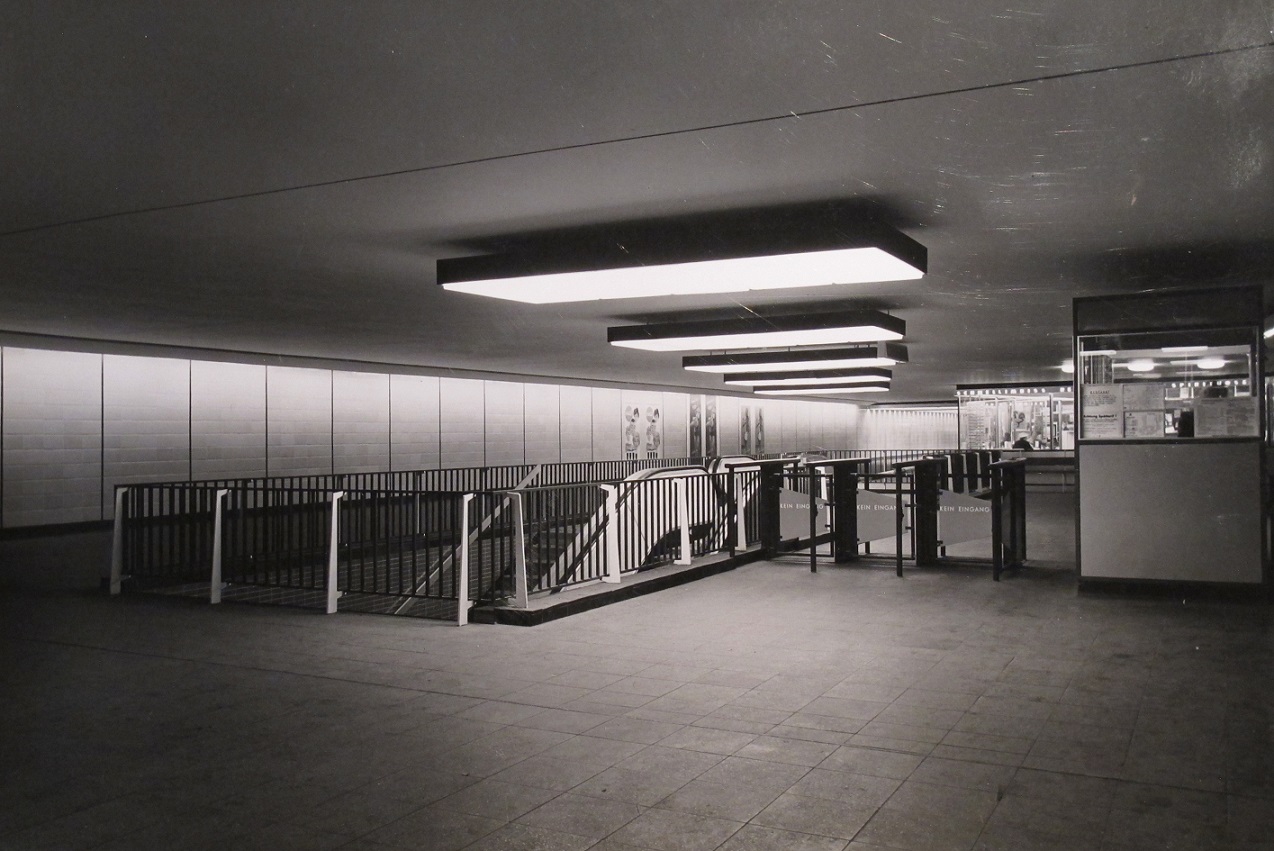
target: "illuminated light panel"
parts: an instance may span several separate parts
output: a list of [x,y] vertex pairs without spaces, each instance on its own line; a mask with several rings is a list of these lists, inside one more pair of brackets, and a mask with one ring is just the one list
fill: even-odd
[[1059,367],[1061,371],[1067,374],[1074,374],[1075,368],[1073,361],[1067,360],[1062,363]]
[[886,381],[892,379],[892,371],[882,368],[861,368],[850,370],[836,370],[825,372],[810,370],[778,372],[740,373],[730,375],[724,378],[726,384],[772,385],[796,385],[867,383]]
[[607,340],[613,345],[651,351],[685,351],[739,348],[783,348],[805,345],[822,345],[899,340],[905,335],[905,321],[872,309],[834,313],[816,313],[768,317],[752,315],[736,319],[683,322],[646,325],[610,327]]
[[1212,370],[1219,369],[1225,366],[1227,362],[1224,358],[1216,357],[1198,359],[1196,364],[1200,369],[1207,370]]
[[876,247],[866,247],[788,254],[706,260],[680,263],[572,271],[459,281],[443,281],[445,266],[439,265],[439,283],[447,290],[535,304],[724,293],[920,279],[925,271]]
[[1203,351],[1207,350],[1209,346],[1203,345],[1192,345],[1188,346],[1174,346],[1162,347],[1161,351],[1165,353],[1185,353]]
[[1135,359],[1123,364],[1127,369],[1134,372],[1149,372],[1155,369],[1157,363],[1152,359]]
[[753,392],[760,395],[829,395],[834,394],[857,393],[888,392],[890,386],[886,383],[870,384],[819,385],[800,387],[765,385],[754,387]]
[[872,367],[886,367],[908,362],[908,351],[905,345],[893,342],[883,342],[872,346],[769,352],[741,352],[707,355],[690,355],[683,357],[683,366],[686,370],[724,374],[797,370],[827,370]]

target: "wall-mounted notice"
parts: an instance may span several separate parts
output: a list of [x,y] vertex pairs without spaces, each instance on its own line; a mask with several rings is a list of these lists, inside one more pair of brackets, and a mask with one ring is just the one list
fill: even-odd
[[1161,438],[1165,436],[1165,423],[1162,411],[1124,411],[1124,429],[1123,436],[1128,439],[1141,438]]
[[1107,384],[1109,385],[1087,385],[1083,387],[1081,434],[1084,439],[1122,438],[1124,422],[1123,413],[1122,385]]
[[1198,399],[1195,405],[1195,437],[1259,437],[1258,400],[1255,396],[1246,396],[1217,399]]
[[[1122,384],[1123,406],[1124,411],[1155,411],[1162,412],[1165,407],[1165,385],[1160,383]],[[1162,425],[1162,416],[1159,423]]]

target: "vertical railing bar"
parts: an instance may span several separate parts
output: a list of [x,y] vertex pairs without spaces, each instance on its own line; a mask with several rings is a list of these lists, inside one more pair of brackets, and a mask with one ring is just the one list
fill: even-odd
[[339,522],[340,501],[345,492],[338,491],[331,494],[330,540],[329,541],[326,580],[326,614],[333,614],[337,612],[338,599],[339,595],[338,578],[339,536],[340,527]]
[[223,570],[222,558],[223,554],[223,505],[224,499],[229,492],[227,489],[217,489],[213,501],[213,529],[210,580],[210,604],[218,604],[222,602]]

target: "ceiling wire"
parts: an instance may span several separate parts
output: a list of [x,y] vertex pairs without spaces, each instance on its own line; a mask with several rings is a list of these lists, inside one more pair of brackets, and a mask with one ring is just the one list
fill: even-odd
[[1274,47],[1273,41],[1263,43],[1087,69],[1081,69],[994,83],[989,83],[800,111],[790,111],[770,116],[570,144],[429,165],[248,192],[212,198],[125,210],[31,226],[0,232],[0,238],[117,218],[169,211],[382,179],[610,145],[678,136],[832,114],[860,109],[1020,86],[1230,55]]

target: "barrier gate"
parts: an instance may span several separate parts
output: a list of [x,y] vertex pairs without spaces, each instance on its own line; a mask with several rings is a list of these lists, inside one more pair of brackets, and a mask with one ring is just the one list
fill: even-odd
[[[946,548],[969,542],[991,541],[990,560],[983,555],[958,557],[968,561],[991,561],[995,582],[1006,568],[1022,565],[1026,558],[1025,489],[1024,461],[1018,460],[988,463],[990,492],[975,495],[943,488],[957,479],[946,458],[925,458],[892,465],[891,486],[885,490],[860,491],[860,485],[868,479],[866,458],[807,462],[789,459],[760,462],[760,545],[768,559],[781,553],[809,549],[810,571],[816,572],[820,545],[829,544],[832,561],[842,564],[859,560],[860,511],[866,507],[882,509],[892,503],[896,574],[902,578],[905,555],[904,542],[910,544],[910,558],[917,567],[934,566],[949,560]],[[869,515],[870,535],[884,527]]]

